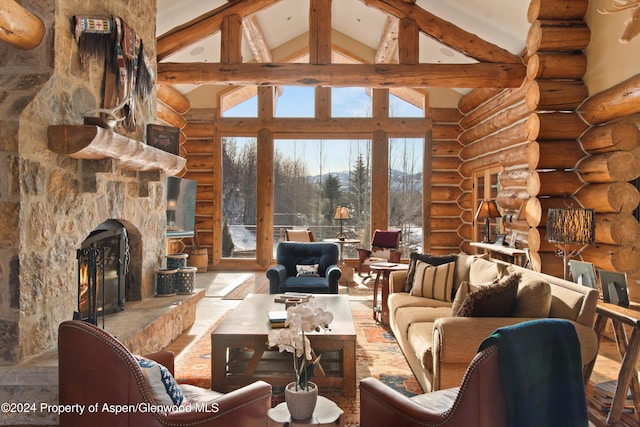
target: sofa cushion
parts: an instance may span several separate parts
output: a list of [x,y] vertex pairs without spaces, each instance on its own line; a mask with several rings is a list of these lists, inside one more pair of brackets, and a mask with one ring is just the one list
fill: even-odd
[[136,355],[136,359],[155,402],[161,405],[182,405],[187,404],[187,402],[181,388],[166,367],[152,360]]
[[452,262],[436,266],[417,260],[416,265],[411,295],[434,299],[448,302],[452,301],[452,295],[453,281],[455,266],[455,262]]
[[475,284],[488,283],[501,278],[504,273],[504,268],[502,264],[481,258],[477,258],[472,261],[469,274],[469,283]]
[[513,314],[514,317],[533,318],[548,318],[551,304],[551,289],[550,285],[547,281],[530,277],[522,277],[518,290],[515,307]]
[[410,260],[405,283],[405,292],[410,292],[413,285],[416,265],[417,261],[421,261],[427,263],[431,265],[436,266],[456,261],[457,259],[457,254],[445,255],[440,255],[422,254],[414,252],[410,254]]
[[498,281],[490,284],[478,286],[470,284],[468,288],[470,292],[466,296],[462,304],[456,314],[459,317],[505,317],[510,316],[513,311],[514,307],[521,275],[518,273],[514,273]]

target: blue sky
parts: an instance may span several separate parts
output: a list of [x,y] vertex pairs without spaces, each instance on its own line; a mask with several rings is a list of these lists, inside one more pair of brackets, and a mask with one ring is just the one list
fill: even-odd
[[[349,170],[349,166],[353,165],[359,153],[367,153],[370,140],[275,140],[275,146],[277,151],[293,159],[303,160],[307,166],[308,174],[313,175],[319,174],[322,166],[322,173],[334,173]],[[308,118],[314,116],[314,87],[285,86],[276,104],[276,117],[299,117]],[[333,88],[332,93],[332,117],[371,117],[371,99],[366,93],[364,88]],[[423,111],[391,95],[390,110],[392,115],[398,117],[423,117]],[[226,111],[223,117],[257,117],[257,96],[246,101]],[[422,144],[422,139],[402,139],[397,142],[414,146]],[[393,147],[394,141],[391,141],[392,149],[391,160],[393,164]],[[416,158],[421,169],[421,155]],[[319,161],[322,152],[323,165]]]

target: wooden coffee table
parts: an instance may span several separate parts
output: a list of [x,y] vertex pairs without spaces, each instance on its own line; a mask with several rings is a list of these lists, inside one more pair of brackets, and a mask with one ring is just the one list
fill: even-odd
[[[274,302],[275,294],[249,294],[237,307],[211,334],[211,389],[222,392],[228,392],[259,380],[263,380],[274,386],[284,386],[293,380],[292,354],[288,352],[280,353],[277,348],[269,349],[267,343],[267,336],[270,329],[267,314],[269,310],[284,310],[284,304]],[[356,333],[348,297],[344,295],[314,295],[318,299],[326,300],[326,309],[332,312],[334,319],[330,326],[331,331],[308,334],[312,347],[316,354],[322,354],[321,369],[317,369],[312,380],[319,386],[321,391],[327,388],[342,388],[344,396],[354,397],[356,393],[355,355]]]

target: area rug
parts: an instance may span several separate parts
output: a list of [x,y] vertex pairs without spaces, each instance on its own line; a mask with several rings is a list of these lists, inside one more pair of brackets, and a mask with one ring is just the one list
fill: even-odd
[[[357,333],[356,356],[356,387],[362,378],[371,377],[377,378],[391,387],[408,396],[414,395],[422,392],[419,384],[413,375],[391,331],[374,321],[371,314],[371,303],[363,301],[351,301],[351,306]],[[183,351],[176,359],[175,371],[177,380],[182,383],[192,384],[206,388],[210,388],[210,334],[226,315],[226,314],[194,343]],[[359,426],[360,406],[358,386],[356,388],[356,398],[347,398],[340,395],[339,391],[327,390],[321,394],[337,403],[344,412],[344,426],[353,427]],[[275,388],[272,402],[274,406],[283,401],[283,396]]]
[[[224,296],[224,300],[242,300],[249,294],[260,294],[269,292],[269,281],[264,272],[253,273],[242,283]],[[354,280],[346,286],[341,284],[337,292],[342,295],[348,295],[352,299],[358,299],[371,298],[374,285],[374,279],[364,280],[355,274]]]

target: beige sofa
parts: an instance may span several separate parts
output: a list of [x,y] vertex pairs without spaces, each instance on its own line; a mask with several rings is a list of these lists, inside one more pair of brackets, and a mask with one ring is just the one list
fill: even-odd
[[[496,279],[518,272],[522,275],[518,285],[515,307],[511,317],[452,317],[452,302],[412,295],[405,291],[406,271],[393,272],[390,276],[390,293],[388,301],[390,326],[404,354],[416,377],[425,392],[460,386],[465,371],[475,355],[482,340],[497,328],[540,317],[565,318],[574,323],[581,342],[583,365],[595,358],[597,353],[597,339],[593,327],[598,294],[596,290],[544,274],[482,256],[459,254],[455,262],[453,296],[463,283],[486,283],[488,276],[495,274]],[[540,312],[532,317],[521,317],[518,313],[530,316],[535,312]]]

